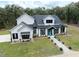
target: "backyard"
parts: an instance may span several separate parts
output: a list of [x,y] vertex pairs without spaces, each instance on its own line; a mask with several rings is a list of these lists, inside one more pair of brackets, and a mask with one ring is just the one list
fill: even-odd
[[50,40],[49,41],[47,37],[39,37],[41,38],[36,38],[35,37],[34,42],[24,42],[13,44],[12,44],[8,42],[0,43],[0,56],[18,56],[16,57],[21,56],[31,56],[33,57],[38,56],[36,57],[41,56],[50,56],[57,55],[63,53],[58,49],[60,48],[57,48]]
[[68,25],[67,30],[67,34],[65,35],[58,35],[57,37],[62,41],[63,41],[66,46],[71,46],[73,50],[79,51],[79,27],[74,26],[70,25]]

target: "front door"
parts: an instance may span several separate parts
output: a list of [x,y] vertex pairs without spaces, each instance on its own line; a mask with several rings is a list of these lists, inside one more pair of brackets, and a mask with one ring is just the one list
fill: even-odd
[[51,36],[52,34],[52,29],[48,29],[48,36]]

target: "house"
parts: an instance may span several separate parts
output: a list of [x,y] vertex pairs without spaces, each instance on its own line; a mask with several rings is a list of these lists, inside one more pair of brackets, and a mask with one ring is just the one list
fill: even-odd
[[53,36],[53,38],[55,34],[61,34],[66,33],[66,27],[62,21],[55,15],[37,15],[31,16],[25,13],[25,14],[22,15],[16,19],[17,23],[17,25],[13,28],[11,30],[11,41],[16,41],[14,40],[18,41],[16,40],[21,40],[21,41],[26,39],[27,40],[33,40],[33,36],[40,36],[38,37],[43,36],[49,36],[47,37]]

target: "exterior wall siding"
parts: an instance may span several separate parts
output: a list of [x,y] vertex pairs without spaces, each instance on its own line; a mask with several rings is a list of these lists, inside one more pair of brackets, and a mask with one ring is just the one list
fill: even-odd
[[[33,38],[33,28],[30,28],[29,26],[25,26],[18,31],[21,35],[21,32],[30,32],[30,38]],[[20,37],[21,37],[21,36],[20,35]]]
[[24,22],[27,24],[33,24],[34,23],[34,19],[30,16],[26,14],[25,14],[21,16],[17,19],[17,24],[21,24],[19,23]]
[[22,24],[19,25],[11,30],[11,33],[18,33],[18,29],[22,27],[24,25]]
[[[54,20],[55,19],[51,16],[49,16],[44,19],[43,20],[45,25],[54,25]],[[53,22],[53,23],[46,23],[46,20],[52,20]]]

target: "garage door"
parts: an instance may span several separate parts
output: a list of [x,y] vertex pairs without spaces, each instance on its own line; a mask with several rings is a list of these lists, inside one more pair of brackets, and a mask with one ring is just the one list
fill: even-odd
[[30,37],[30,32],[21,32],[22,39],[29,39]]

